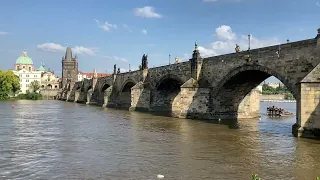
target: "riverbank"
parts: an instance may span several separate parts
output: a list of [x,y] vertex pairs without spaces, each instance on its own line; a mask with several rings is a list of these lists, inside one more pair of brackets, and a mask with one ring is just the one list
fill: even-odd
[[1,101],[9,101],[24,100],[43,100],[43,96],[39,93],[28,93],[24,94],[19,94],[15,96],[10,96],[5,99],[1,99]]
[[263,102],[276,102],[291,103],[296,103],[296,100],[289,100],[285,99],[285,95],[280,94],[276,94],[274,95],[261,95],[260,97],[260,101]]

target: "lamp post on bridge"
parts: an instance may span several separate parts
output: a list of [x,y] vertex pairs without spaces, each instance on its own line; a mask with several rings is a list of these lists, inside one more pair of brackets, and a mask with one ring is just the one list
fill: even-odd
[[248,44],[249,43],[248,49],[250,52],[251,46],[250,48],[251,44],[251,34],[248,35],[248,42],[249,40]]
[[169,54],[169,66],[170,64],[171,54]]

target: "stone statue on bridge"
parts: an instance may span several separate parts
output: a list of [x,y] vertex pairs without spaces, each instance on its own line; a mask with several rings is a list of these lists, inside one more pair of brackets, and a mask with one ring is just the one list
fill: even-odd
[[118,68],[117,74],[120,74],[120,68]]
[[116,74],[116,64],[114,64],[114,69],[113,74]]
[[236,53],[242,52],[241,51],[240,46],[237,44],[236,43],[236,48],[235,49]]
[[320,38],[320,28],[316,30],[318,31],[318,33],[316,37],[316,39]]
[[176,65],[178,63],[180,63],[180,61],[178,57],[175,57],[175,61]]
[[148,55],[143,54],[142,59],[142,65],[141,66],[142,70],[147,69],[148,69]]

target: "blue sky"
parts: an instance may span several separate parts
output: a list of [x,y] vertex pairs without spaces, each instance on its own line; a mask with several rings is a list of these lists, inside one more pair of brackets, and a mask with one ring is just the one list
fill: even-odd
[[61,72],[61,58],[64,54],[65,46],[70,46],[79,57],[79,67],[80,71],[92,72],[95,67],[100,72],[111,72],[114,64],[126,71],[130,64],[133,69],[138,67],[144,52],[149,54],[149,67],[167,64],[169,53],[173,62],[175,55],[184,61],[193,51],[194,40],[198,41],[200,52],[204,56],[234,52],[235,43],[239,43],[242,49],[247,49],[247,34],[251,33],[253,37],[252,44],[253,48],[286,42],[287,39],[294,41],[316,37],[316,31],[320,26],[320,3],[316,0],[165,0],[119,0],[115,1],[105,0],[57,0],[53,1],[35,0],[30,1],[20,0],[3,0],[0,9],[0,52],[1,56],[0,69],[8,69],[12,68],[16,60],[25,48],[37,67],[41,66],[39,62],[44,62],[46,66],[54,70],[59,76]]

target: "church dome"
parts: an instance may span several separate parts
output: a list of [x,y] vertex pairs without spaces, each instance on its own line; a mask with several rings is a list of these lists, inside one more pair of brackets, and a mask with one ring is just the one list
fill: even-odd
[[16,64],[32,65],[33,65],[33,62],[31,58],[27,56],[27,52],[25,50],[20,57],[16,60]]

